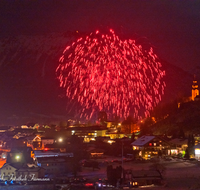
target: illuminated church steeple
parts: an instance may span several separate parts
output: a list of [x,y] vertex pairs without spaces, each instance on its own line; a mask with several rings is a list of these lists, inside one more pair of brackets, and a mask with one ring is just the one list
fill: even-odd
[[192,86],[192,99],[194,102],[195,97],[199,95],[199,93],[197,81],[195,76],[194,74],[194,78]]

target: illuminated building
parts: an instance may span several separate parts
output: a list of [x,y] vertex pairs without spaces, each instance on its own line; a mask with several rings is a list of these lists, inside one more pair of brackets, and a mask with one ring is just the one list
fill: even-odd
[[42,158],[55,157],[62,157],[60,156],[67,157],[74,157],[73,153],[71,152],[64,152],[66,153],[55,151],[57,152],[53,151],[50,151],[47,149],[43,151],[41,150],[34,150],[34,159],[42,157]]
[[71,172],[72,170],[72,159],[74,158],[70,157],[60,156],[58,157],[37,157],[36,161],[37,165],[45,169],[45,174],[48,175],[56,175],[63,174],[67,172]]
[[200,144],[198,144],[194,146],[195,152],[195,157],[198,161],[200,158]]
[[182,98],[183,99],[179,102],[178,103],[178,107],[179,109],[182,105],[183,104],[189,102],[195,101],[199,101],[200,99],[199,91],[198,89],[198,85],[195,74],[194,77],[192,85],[192,89],[191,96]]
[[111,138],[109,139],[114,139],[123,138],[127,136],[123,133],[117,132],[107,132],[107,136]]
[[46,137],[41,137],[42,149],[44,149],[45,145],[48,144],[53,144],[54,142],[55,141],[53,137],[48,137],[50,138]]
[[129,188],[127,189],[133,189],[133,187],[143,186],[150,185],[157,184],[157,185],[162,183],[162,177],[161,173],[157,170],[138,170],[126,169],[124,172],[124,177],[126,181],[129,181]]
[[84,142],[87,142],[94,141],[96,137],[105,137],[107,136],[106,132],[107,134],[107,127],[102,126],[98,126],[97,124],[97,126],[81,127],[72,127],[67,130],[70,130],[71,131],[71,135],[75,135],[74,134],[78,136],[78,137],[82,137]]
[[27,141],[27,145],[28,147],[32,147],[32,149],[41,149],[42,148],[41,145],[42,147],[41,137],[38,135],[32,135],[27,137],[26,136]]
[[139,138],[133,142],[131,144],[133,148],[133,150],[139,150],[139,156],[140,156],[146,159],[149,159],[154,156],[159,156],[160,152],[161,153],[165,155],[168,153],[168,149],[170,149],[170,143],[166,141],[160,137],[158,136],[150,136],[146,135]]
[[12,176],[12,179],[15,179],[21,176],[22,179],[27,179],[31,180],[34,175],[34,178],[42,178],[44,177],[45,169],[34,164],[30,164],[16,163],[6,163],[0,168],[1,176],[2,176],[4,180],[10,180]]
[[32,180],[32,178],[36,178],[34,179],[40,178],[44,178],[45,172],[45,168],[40,167],[34,164],[25,164],[27,165],[23,165],[23,167],[20,167],[16,172],[17,177],[19,178],[20,177],[24,179],[25,177],[29,179],[30,180]]
[[171,149],[169,151],[168,149],[168,154],[171,155],[176,155],[180,154],[185,155],[186,150],[188,146],[188,139],[185,139],[175,138],[169,141],[171,145]]
[[126,122],[122,122],[121,128],[121,132],[127,135],[129,134],[130,135],[133,133],[138,133],[140,130],[140,126],[138,124],[131,122],[132,123],[128,123],[125,121]]
[[195,99],[199,94],[198,86],[196,78],[194,76],[194,78],[192,86],[192,101],[196,100]]
[[5,178],[3,179],[8,180],[10,177],[10,175],[16,176],[17,170],[18,169],[22,166],[21,162],[19,165],[19,163],[17,164],[5,163],[0,169],[1,175]]

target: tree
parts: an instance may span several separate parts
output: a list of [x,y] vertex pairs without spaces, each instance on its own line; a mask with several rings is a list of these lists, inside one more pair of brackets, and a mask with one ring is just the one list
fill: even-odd
[[180,127],[178,135],[178,138],[183,139],[185,139],[185,134],[183,130],[184,129]]
[[114,169],[112,165],[108,165],[107,168],[107,178],[110,184],[114,185],[114,186],[116,185],[118,180],[121,179],[122,169],[122,167],[120,166],[118,166],[115,168]]
[[178,104],[179,101],[175,100],[174,100],[172,101],[171,101],[167,103],[161,103],[156,107],[154,109],[151,114],[152,115],[155,117],[157,118],[155,119],[163,119],[166,115],[174,113],[178,108],[177,104]]
[[161,177],[162,179],[163,177],[164,172],[165,174],[166,168],[162,163],[159,162],[161,161],[156,161],[156,159],[150,167],[150,169],[158,171]]
[[131,136],[131,141],[134,142],[135,140],[135,133],[133,132]]
[[195,143],[194,136],[190,134],[188,137],[188,146],[186,150],[186,153],[189,155],[185,155],[189,158],[194,155],[194,147]]
[[148,135],[152,134],[151,127],[154,123],[154,122],[150,116],[149,118],[145,119],[140,125],[140,132],[139,136]]
[[79,165],[80,160],[84,158],[84,156],[86,156],[85,152],[84,151],[82,138],[80,138],[76,135],[72,135],[70,139],[71,150],[72,150],[74,156],[71,163],[72,164],[72,168],[74,176],[75,178],[77,175],[78,171],[80,171],[80,163]]
[[121,131],[126,134],[130,134],[132,131],[131,130],[134,124],[135,125],[137,123],[136,119],[131,116],[129,116],[122,122],[122,126]]

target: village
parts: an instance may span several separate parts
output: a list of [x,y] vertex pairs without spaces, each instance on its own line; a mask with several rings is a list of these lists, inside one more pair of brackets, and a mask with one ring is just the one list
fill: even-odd
[[[52,180],[58,177],[76,177],[81,175],[85,168],[91,168],[90,172],[99,170],[102,176],[108,179],[108,183],[117,186],[117,183],[122,184],[122,180],[132,182],[133,178],[138,180],[131,186],[154,185],[163,185],[163,172],[165,171],[163,163],[177,160],[183,162],[187,161],[197,164],[200,158],[200,134],[193,133],[185,134],[183,129],[178,130],[177,135],[163,134],[156,135],[149,131],[148,125],[144,125],[145,120],[134,122],[131,116],[122,122],[111,121],[107,121],[105,112],[100,112],[98,120],[99,124],[83,124],[79,123],[73,124],[72,120],[65,122],[61,122],[60,126],[52,125],[47,125],[31,124],[19,126],[4,126],[0,127],[0,146],[1,158],[0,162],[1,182],[2,185],[9,185],[15,182],[32,183],[36,181],[52,183]],[[192,89],[192,96],[181,104],[198,104],[199,100],[199,94],[197,82],[194,78]],[[147,170],[141,172],[141,163],[149,165]],[[137,174],[130,169],[132,163],[138,170]],[[152,117],[151,120],[156,125],[156,119]],[[181,109],[180,102],[176,109]],[[151,168],[154,163],[153,171],[148,169]],[[114,173],[117,174],[113,179]],[[153,124],[149,125],[153,128]],[[102,167],[105,170],[102,172]],[[141,179],[136,179],[140,176]],[[117,167],[119,171],[116,172]]]

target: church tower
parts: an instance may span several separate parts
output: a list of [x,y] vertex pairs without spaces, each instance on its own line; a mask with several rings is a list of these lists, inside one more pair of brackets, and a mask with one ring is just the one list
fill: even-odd
[[199,95],[199,93],[197,81],[195,75],[194,78],[192,86],[192,101],[194,101],[195,97]]

